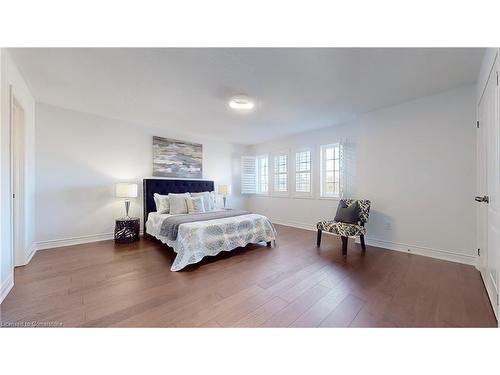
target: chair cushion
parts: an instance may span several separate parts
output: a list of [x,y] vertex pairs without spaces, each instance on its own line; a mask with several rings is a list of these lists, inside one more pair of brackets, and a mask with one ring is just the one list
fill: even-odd
[[341,200],[338,205],[337,211],[334,219],[336,222],[340,222],[353,224],[357,224],[360,220],[360,209],[357,201],[355,201],[349,205],[345,201]]
[[366,228],[360,225],[356,224],[351,224],[339,222],[332,220],[322,221],[317,223],[317,229],[331,233],[341,236],[358,236],[366,234]]

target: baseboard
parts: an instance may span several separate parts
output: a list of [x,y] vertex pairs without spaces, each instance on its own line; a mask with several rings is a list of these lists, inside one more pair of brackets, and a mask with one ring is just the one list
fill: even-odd
[[25,260],[23,266],[28,264],[31,261],[37,250],[37,244],[33,242],[29,249],[29,254]]
[[[449,251],[416,245],[412,245],[366,237],[365,238],[365,243],[370,246],[419,255],[425,256],[448,261],[476,266],[477,262],[477,257]],[[307,230],[316,231],[316,227],[308,224],[290,221],[289,220],[271,219],[272,222],[276,224],[298,228]],[[328,234],[326,231],[322,233]],[[356,242],[360,242],[358,238]]]
[[14,285],[13,275],[12,273],[0,286],[0,305],[7,296],[13,287]]
[[[44,241],[40,241],[36,243],[36,250],[44,250],[61,247],[83,244],[108,240],[114,240],[114,233],[110,232],[111,233],[106,233],[90,235],[51,240]],[[140,232],[140,236],[144,235],[143,234],[142,229]]]
[[43,250],[61,247],[81,244],[101,241],[113,239],[114,233],[101,233],[103,234],[98,234],[82,236],[66,238],[62,239],[57,239],[37,242],[36,247],[37,250]]
[[293,227],[308,230],[315,231],[317,230],[315,226],[310,225],[298,222],[291,221],[287,220],[274,219],[269,217],[273,224],[275,224]]
[[365,237],[365,243],[370,246],[376,247],[408,253],[430,257],[443,260],[475,266],[477,262],[477,257],[449,251],[445,250],[432,248],[389,241]]

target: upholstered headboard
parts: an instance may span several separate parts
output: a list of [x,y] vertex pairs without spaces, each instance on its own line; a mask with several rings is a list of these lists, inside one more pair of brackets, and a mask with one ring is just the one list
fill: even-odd
[[206,191],[214,191],[214,182],[206,180],[189,180],[167,179],[143,179],[143,203],[144,211],[143,224],[144,234],[146,234],[146,223],[149,212],[156,212],[156,206],[154,200],[154,193],[165,195],[169,193],[201,192]]

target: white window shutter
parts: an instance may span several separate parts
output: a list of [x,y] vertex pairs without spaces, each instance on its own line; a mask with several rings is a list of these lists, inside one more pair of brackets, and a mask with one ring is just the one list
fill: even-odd
[[257,186],[257,178],[256,157],[252,156],[241,156],[241,194],[255,194]]

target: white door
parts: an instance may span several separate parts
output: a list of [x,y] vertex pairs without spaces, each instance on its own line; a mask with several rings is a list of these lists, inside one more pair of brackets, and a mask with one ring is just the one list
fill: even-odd
[[480,251],[480,270],[495,314],[498,319],[498,270],[500,238],[500,202],[499,198],[500,182],[500,156],[499,149],[500,137],[498,79],[497,59],[495,61],[479,104],[478,152],[478,189],[476,198],[478,207],[478,244]]
[[12,98],[11,140],[11,187],[12,197],[11,213],[12,219],[11,223],[12,246],[14,266],[23,265],[25,260],[24,237],[24,125],[25,117],[23,109],[16,99]]

